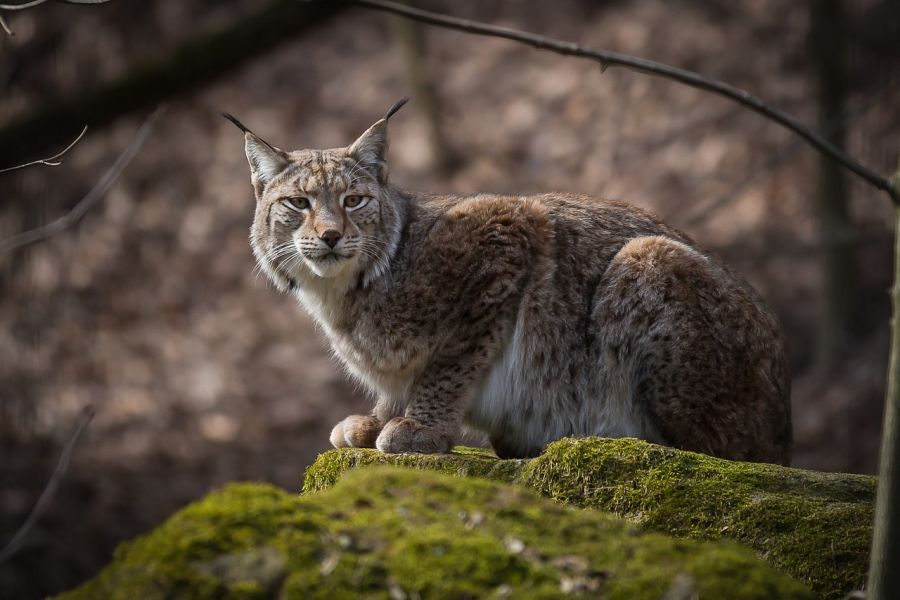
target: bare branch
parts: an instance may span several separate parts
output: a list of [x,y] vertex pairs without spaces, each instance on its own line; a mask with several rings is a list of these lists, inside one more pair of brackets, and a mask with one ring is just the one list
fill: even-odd
[[[150,109],[170,98],[191,92],[229,73],[287,41],[321,28],[323,24],[349,6],[341,2],[308,3],[295,0],[267,0],[247,3],[248,8],[229,21],[194,33],[187,39],[167,47],[161,47],[145,59],[126,66],[119,77],[80,88],[63,97],[48,96],[24,113],[13,116],[0,124],[0,164],[13,164],[49,154],[48,147],[53,148],[66,142],[77,132],[72,125],[88,124],[94,134],[123,115]],[[0,209],[15,199],[0,193]]]
[[0,4],[0,9],[12,11],[28,9],[43,4],[49,0],[32,0],[32,1],[19,4]]
[[[767,162],[760,168],[748,174],[738,183],[732,186],[730,190],[714,200],[704,205],[697,207],[686,217],[680,220],[680,226],[689,227],[695,226],[706,220],[715,213],[740,197],[744,190],[750,186],[755,180],[776,169],[790,159],[801,146],[797,138],[793,138],[785,148],[771,156]],[[850,121],[864,113],[872,106],[883,100],[883,98],[897,86],[899,82],[889,82],[870,95],[866,100],[854,107],[846,109],[840,114],[835,116],[824,124],[822,131],[826,134],[830,134],[841,121]]]
[[40,159],[22,164],[0,169],[0,173],[2,173],[24,168],[35,165],[41,164],[51,166],[58,166],[63,162],[59,159],[64,155],[79,142],[88,130],[88,126],[85,126],[79,135],[64,149],[60,152],[50,157],[44,159]]
[[165,108],[159,108],[147,118],[123,152],[95,186],[66,214],[51,222],[0,241],[0,254],[34,243],[44,240],[76,224],[98,200],[104,196],[137,153],[146,140],[157,118],[164,112]]
[[564,55],[580,57],[599,62],[603,70],[612,66],[622,67],[642,73],[671,80],[727,98],[742,105],[796,133],[821,152],[831,157],[875,187],[887,193],[896,204],[900,205],[900,196],[887,179],[862,165],[819,135],[812,129],[791,116],[766,104],[763,100],[745,91],[720,81],[707,78],[697,73],[650,60],[610,51],[585,47],[578,44],[509,28],[501,27],[415,8],[387,0],[346,0],[353,4],[398,15],[433,25],[477,35],[503,38]]
[[50,502],[67,470],[73,450],[82,433],[93,417],[95,412],[92,406],[88,405],[82,411],[79,417],[78,422],[70,438],[64,448],[56,467],[33,509],[23,524],[7,544],[0,551],[0,564],[4,563],[18,551],[29,531],[43,514]]
[[[49,0],[33,0],[17,4],[0,4],[0,10],[15,11],[24,10],[38,6],[47,2]],[[108,3],[110,0],[60,0],[63,2],[71,4],[88,5]],[[7,34],[13,37],[14,33],[8,25],[3,17],[2,13],[0,13],[0,28]]]
[[[49,0],[32,0],[32,1],[19,4],[0,4],[0,9],[12,11],[28,9],[45,3]],[[86,5],[91,4],[101,4],[111,1],[109,0],[61,0],[66,3]]]

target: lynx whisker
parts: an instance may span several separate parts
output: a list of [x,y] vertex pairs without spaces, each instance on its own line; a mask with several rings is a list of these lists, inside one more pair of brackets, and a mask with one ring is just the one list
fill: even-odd
[[257,263],[253,272],[254,276],[258,277],[262,272],[266,263],[274,264],[278,258],[295,252],[293,243],[291,240],[277,245],[265,253],[261,259]]
[[278,258],[285,255],[292,253],[296,251],[292,242],[289,242],[275,247],[270,252],[266,254],[264,258],[270,261],[273,261]]
[[279,264],[279,270],[289,278],[293,278],[297,267],[303,262],[303,257],[299,252],[285,261]]
[[380,249],[376,248],[364,244],[360,244],[362,245],[356,246],[355,250],[365,257],[370,259],[373,261],[378,261],[383,255]]
[[370,237],[371,236],[363,236],[359,243],[360,248],[372,253],[373,257],[381,256],[384,252],[388,244],[387,240],[382,240]]

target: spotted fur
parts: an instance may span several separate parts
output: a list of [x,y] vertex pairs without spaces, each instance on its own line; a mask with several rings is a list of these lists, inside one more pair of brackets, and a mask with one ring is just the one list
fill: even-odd
[[572,194],[551,194],[523,197],[482,194],[474,196],[411,194],[390,185],[387,178],[387,118],[379,120],[348,148],[284,152],[246,131],[246,147],[257,203],[250,241],[260,266],[281,290],[291,290],[323,329],[346,370],[377,398],[372,415],[349,417],[335,427],[330,440],[336,446],[375,446],[386,452],[448,452],[465,424],[485,432],[500,457],[533,457],[549,442],[570,435],[631,436],[733,459],[789,463],[791,440],[789,380],[782,334],[775,316],[748,284],[681,233],[643,211],[623,203]]

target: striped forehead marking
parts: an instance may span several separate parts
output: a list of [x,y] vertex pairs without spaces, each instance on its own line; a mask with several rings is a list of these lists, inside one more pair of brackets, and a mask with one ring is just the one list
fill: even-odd
[[302,161],[294,163],[290,168],[289,177],[299,189],[309,192],[325,189],[334,190],[338,189],[342,190],[348,187],[343,158],[329,153],[318,152]]

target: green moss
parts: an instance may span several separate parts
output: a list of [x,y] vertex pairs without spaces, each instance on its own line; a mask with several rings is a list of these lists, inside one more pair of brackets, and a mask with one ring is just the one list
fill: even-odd
[[601,512],[581,510],[551,502],[522,487],[388,467],[357,469],[326,492],[298,497],[263,484],[232,484],[174,515],[155,531],[118,549],[114,562],[93,580],[63,597],[68,598],[385,598],[400,596],[430,598],[517,597],[540,598],[598,597],[630,599],[659,598],[673,588],[705,598],[812,598],[811,594],[792,579],[773,570],[736,543],[679,540],[658,534],[640,533],[624,521]]
[[447,456],[385,455],[373,450],[345,450],[326,452],[306,472],[304,492],[324,489],[340,478],[342,472],[355,466],[386,463],[522,484],[565,504],[608,510],[637,523],[641,529],[698,539],[732,538],[752,547],[758,555],[785,572],[807,583],[820,598],[840,598],[864,585],[867,567],[876,480],[869,476],[823,473],[770,465],[729,461],[650,444],[637,439],[564,439],[550,445],[542,455],[530,461],[502,461],[478,451],[472,456],[459,449]]
[[322,454],[306,472],[302,488],[306,494],[330,488],[349,469],[360,466],[381,465],[387,464],[427,470],[456,476],[479,477],[497,481],[512,482],[521,472],[527,461],[521,460],[501,460],[489,450],[458,446],[449,454],[403,454],[387,455],[375,449],[354,448],[328,451]]

